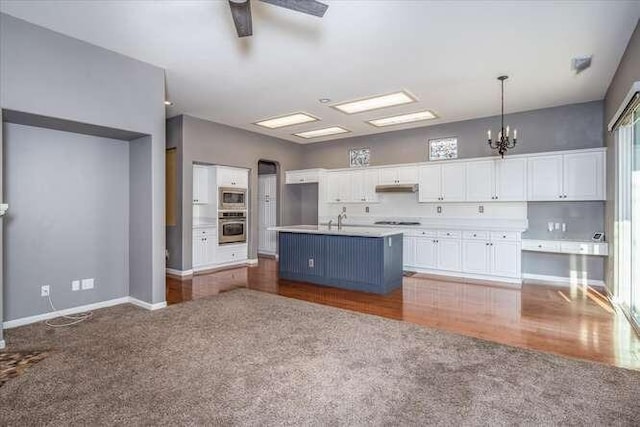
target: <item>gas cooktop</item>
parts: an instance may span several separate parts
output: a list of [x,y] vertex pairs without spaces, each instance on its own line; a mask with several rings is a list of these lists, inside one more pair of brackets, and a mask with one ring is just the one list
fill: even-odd
[[420,225],[420,222],[402,221],[378,221],[373,224],[378,225],[401,225],[405,226],[412,225]]

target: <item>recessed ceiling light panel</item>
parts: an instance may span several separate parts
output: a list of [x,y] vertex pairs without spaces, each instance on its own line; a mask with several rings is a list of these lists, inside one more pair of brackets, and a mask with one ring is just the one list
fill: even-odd
[[387,117],[366,121],[370,124],[377,127],[381,127],[402,124],[426,120],[436,119],[437,115],[430,110],[426,110],[417,112]]
[[351,132],[344,128],[337,126],[333,126],[335,127],[330,127],[318,129],[297,133],[293,134],[296,136],[307,139],[326,136],[339,134]]
[[273,129],[305,123],[312,122],[319,120],[319,119],[315,117],[305,113],[296,113],[288,115],[260,121],[253,124],[266,128]]
[[379,109],[416,102],[416,99],[404,91],[389,94],[371,97],[359,100],[342,103],[331,106],[347,114],[352,114]]

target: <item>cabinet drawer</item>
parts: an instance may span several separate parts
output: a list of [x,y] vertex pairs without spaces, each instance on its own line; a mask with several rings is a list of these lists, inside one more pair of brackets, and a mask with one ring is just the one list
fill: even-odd
[[541,251],[548,252],[560,252],[560,245],[558,242],[538,240],[524,240],[522,243],[522,248],[525,250]]
[[202,228],[197,228],[193,229],[193,237],[204,236],[210,237],[218,235],[217,234],[217,228],[215,227],[206,227]]
[[443,231],[438,231],[437,236],[439,238],[448,238],[457,239],[461,238],[462,234],[460,231],[450,230],[441,230]]
[[561,242],[560,245],[560,250],[561,252],[577,254],[588,254],[592,253],[592,244],[588,243],[572,242]]
[[463,234],[463,239],[468,240],[488,240],[490,237],[489,232],[485,231],[464,231]]
[[423,237],[434,238],[437,236],[437,232],[436,232],[432,230],[409,230],[403,233],[407,236],[418,237]]
[[228,263],[230,262],[246,260],[248,256],[247,251],[247,244],[241,244],[239,245],[222,245],[217,247],[216,254],[216,263]]
[[506,241],[517,241],[518,239],[518,233],[516,232],[492,232],[491,235],[491,239],[497,241],[501,240]]

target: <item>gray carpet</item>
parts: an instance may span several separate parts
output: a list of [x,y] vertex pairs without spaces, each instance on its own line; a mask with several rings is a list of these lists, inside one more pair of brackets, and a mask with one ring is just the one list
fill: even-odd
[[52,348],[47,358],[0,388],[0,425],[108,425],[112,424],[269,425],[496,425],[505,424],[638,425],[640,421],[640,372],[571,360],[547,354],[527,351],[381,318],[242,289],[152,312],[125,305],[97,311],[90,321],[69,329],[50,330],[40,323],[7,331],[6,336],[11,349]]

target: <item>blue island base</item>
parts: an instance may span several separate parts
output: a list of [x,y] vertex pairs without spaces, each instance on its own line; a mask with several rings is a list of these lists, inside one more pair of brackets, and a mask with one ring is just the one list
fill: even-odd
[[281,279],[309,282],[316,284],[379,294],[386,294],[402,285],[403,245],[401,233],[384,237],[370,237],[281,232],[279,234],[279,274]]

